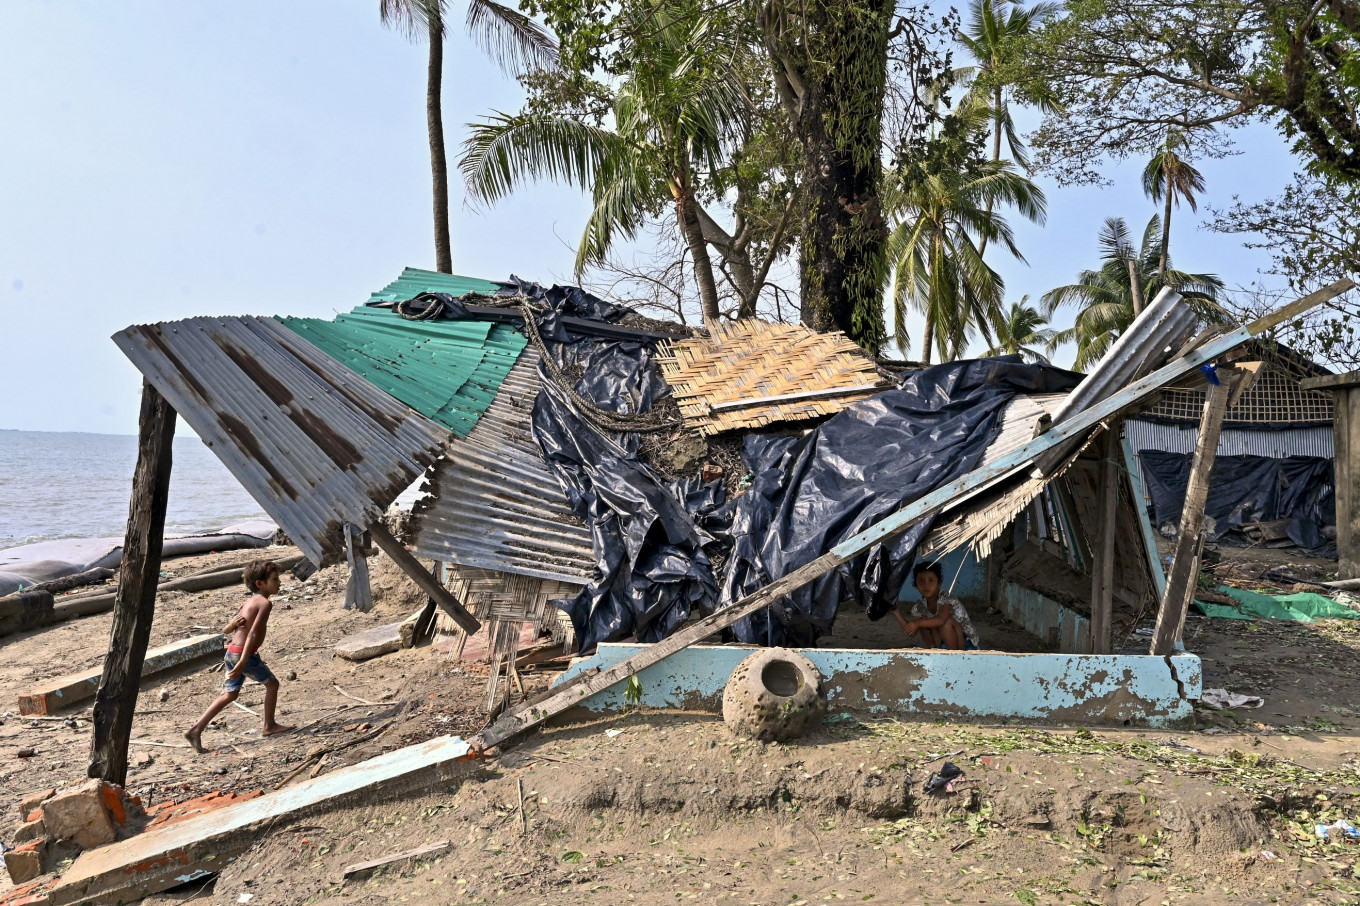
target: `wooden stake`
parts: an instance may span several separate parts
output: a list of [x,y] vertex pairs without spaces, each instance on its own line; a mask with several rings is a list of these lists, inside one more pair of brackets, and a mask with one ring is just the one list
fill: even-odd
[[357,526],[347,523],[343,527],[347,561],[350,571],[343,608],[347,610],[356,609],[364,613],[371,611],[374,605],[371,590],[369,569],[361,544],[362,530]]
[[1092,582],[1090,627],[1091,631],[1090,650],[1092,654],[1110,654],[1112,649],[1111,632],[1119,483],[1120,478],[1117,457],[1119,453],[1121,422],[1115,421],[1107,427],[1103,446],[1100,483],[1100,524],[1099,545],[1093,552],[1091,567]]
[[149,381],[144,381],[139,426],[138,458],[134,473],[129,513],[109,647],[92,714],[93,731],[88,776],[123,785],[126,779],[128,750],[143,664],[149,640],[162,555],[165,519],[172,462],[172,447],[177,413]]
[[481,625],[444,586],[435,581],[417,559],[377,521],[367,527],[373,541],[428,595],[468,634],[476,633]]
[[1216,454],[1224,415],[1237,376],[1225,370],[1220,372],[1221,383],[1210,385],[1203,410],[1185,496],[1178,535],[1162,601],[1159,610],[1150,651],[1154,655],[1164,656],[1173,654],[1197,583],[1199,553],[1203,539],[1204,512],[1209,490],[1209,480]]

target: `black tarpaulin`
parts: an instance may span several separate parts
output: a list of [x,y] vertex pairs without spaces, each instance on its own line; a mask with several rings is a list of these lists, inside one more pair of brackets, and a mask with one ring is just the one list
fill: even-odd
[[[732,548],[723,579],[721,605],[726,606],[802,566],[895,511],[974,469],[999,431],[1003,409],[1016,395],[1068,392],[1078,384],[1082,376],[1049,366],[1023,364],[1017,355],[944,364],[903,375],[898,388],[853,405],[803,436],[747,435],[743,457],[754,478],[749,490],[729,504]],[[913,564],[915,548],[931,527],[926,519],[893,540],[829,572],[764,611],[738,622],[733,629],[740,641],[757,644],[810,645],[830,630],[838,607],[845,601],[855,601],[877,619],[890,611]]]
[[[1211,469],[1205,513],[1214,520],[1214,540],[1249,523],[1291,519],[1287,534],[1296,545],[1309,550],[1324,546],[1321,528],[1335,524],[1333,461],[1316,457],[1217,456]],[[1139,455],[1145,485],[1152,500],[1155,524],[1179,526],[1193,455],[1144,449]]]

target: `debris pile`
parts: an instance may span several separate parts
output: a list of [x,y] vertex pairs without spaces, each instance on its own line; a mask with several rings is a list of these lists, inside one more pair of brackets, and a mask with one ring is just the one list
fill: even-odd
[[128,793],[120,786],[97,780],[91,780],[72,789],[60,791],[49,789],[28,795],[18,803],[20,822],[9,835],[14,848],[4,851],[5,866],[13,883],[22,884],[51,871],[63,862],[73,858],[82,851],[105,845],[137,833],[144,825],[147,814],[139,797]]

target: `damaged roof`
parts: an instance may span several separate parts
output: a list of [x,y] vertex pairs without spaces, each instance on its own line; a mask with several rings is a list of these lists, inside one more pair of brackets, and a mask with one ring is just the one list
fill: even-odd
[[772,323],[752,319],[735,322],[720,322],[709,329],[710,336],[672,343],[658,360],[688,425],[706,435],[832,415],[882,389],[876,366],[863,350],[840,333],[822,333],[798,324]]
[[342,524],[368,525],[434,460],[448,434],[445,429],[377,388],[342,363],[270,317],[199,317],[176,322],[131,326],[112,339],[311,561],[320,562],[324,553],[338,549]]
[[472,320],[409,320],[388,309],[360,307],[331,321],[288,317],[281,319],[284,325],[304,337],[385,392],[458,435],[466,436],[481,417],[528,340],[512,326]]
[[406,301],[423,292],[436,292],[459,296],[472,292],[492,295],[501,288],[502,284],[478,278],[443,273],[407,267],[397,279],[383,288],[371,294],[368,303]]

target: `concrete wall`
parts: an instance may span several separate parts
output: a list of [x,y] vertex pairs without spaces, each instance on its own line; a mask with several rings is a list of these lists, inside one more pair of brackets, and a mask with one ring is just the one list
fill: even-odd
[[[1082,724],[1172,726],[1192,720],[1191,699],[1200,698],[1202,677],[1199,657],[1192,655],[1164,657],[1107,655],[968,653],[917,650],[799,649],[823,674],[830,707],[924,717],[1019,718],[1053,723]],[[692,646],[639,673],[643,706],[720,711],[722,692],[734,668],[755,649],[742,646]],[[645,645],[602,643],[594,656],[574,663],[566,677],[597,667],[606,668],[644,649]],[[618,710],[625,706],[623,682],[583,702],[591,710]]]
[[1004,582],[995,606],[1013,622],[1041,640],[1048,646],[1065,653],[1084,654],[1090,652],[1090,622],[1088,618],[1071,609],[1049,599],[1037,592],[1009,582]]

